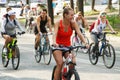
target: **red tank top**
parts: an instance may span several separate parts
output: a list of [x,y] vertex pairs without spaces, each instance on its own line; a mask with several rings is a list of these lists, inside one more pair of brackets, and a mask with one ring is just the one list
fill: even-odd
[[68,31],[66,33],[64,30],[64,26],[62,24],[62,20],[60,20],[60,23],[57,35],[56,39],[56,43],[60,45],[69,46],[71,46],[71,39],[70,39],[73,31],[72,30],[71,26],[68,27]]

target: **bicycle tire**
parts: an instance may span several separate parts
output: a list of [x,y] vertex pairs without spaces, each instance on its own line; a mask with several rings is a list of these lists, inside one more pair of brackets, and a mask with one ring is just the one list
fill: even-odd
[[52,72],[52,76],[51,80],[54,80],[54,75],[56,67],[55,65]]
[[[47,66],[48,65],[50,64],[52,55],[52,51],[50,45],[50,44],[46,45],[44,47],[45,52],[44,50],[43,52],[43,54],[44,62]],[[45,51],[45,49],[46,49],[46,50]]]
[[[103,60],[105,67],[110,69],[111,68],[114,66],[116,58],[115,51],[114,47],[110,44],[107,43],[107,44],[104,49],[103,52]],[[110,61],[110,65],[109,63]],[[113,58],[113,59],[112,60],[112,58]]]
[[[53,69],[52,74],[51,80],[54,80],[54,74],[57,66],[55,65]],[[61,80],[63,79],[61,77],[62,77],[60,73],[60,79]]]
[[40,63],[42,55],[41,48],[39,45],[38,48],[37,52],[35,56],[35,59],[37,63]]
[[[3,51],[5,47],[3,47],[2,50],[2,56],[1,54],[2,59],[2,63],[4,67],[7,67],[9,63],[8,54],[8,49],[6,53],[3,53]],[[7,61],[6,59],[7,57]]]
[[[87,36],[84,35],[84,38],[87,43],[88,44],[89,44],[89,40]],[[88,49],[86,48],[87,49],[82,49],[80,50],[84,53],[88,53]],[[85,46],[84,45],[84,44],[81,40],[81,45]]]
[[15,46],[15,56],[12,56],[12,66],[14,70],[17,70],[19,66],[20,60],[20,52],[18,46]]
[[96,65],[98,61],[98,57],[99,58],[96,53],[96,50],[94,54],[93,52],[93,48],[95,44],[93,43],[91,43],[90,46],[89,51],[88,49],[89,60],[91,64]]
[[78,72],[74,69],[72,69],[67,75],[67,80],[80,80],[80,78]]

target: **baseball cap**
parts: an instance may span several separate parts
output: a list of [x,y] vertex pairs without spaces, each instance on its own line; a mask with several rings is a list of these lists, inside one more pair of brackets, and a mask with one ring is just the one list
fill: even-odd
[[15,11],[11,10],[9,12],[8,10],[8,15],[15,15],[17,13]]

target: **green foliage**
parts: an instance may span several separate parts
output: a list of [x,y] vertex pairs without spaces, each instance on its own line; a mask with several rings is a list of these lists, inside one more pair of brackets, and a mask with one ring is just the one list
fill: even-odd
[[94,15],[98,15],[99,13],[99,11],[92,11],[94,10],[85,12],[86,17],[87,16]]
[[107,16],[107,18],[112,26],[113,27],[114,27],[118,24],[120,24],[120,16],[116,15],[111,15]]
[[117,36],[120,36],[120,16],[118,15],[111,15],[107,16],[107,18],[109,21],[111,25],[114,29],[114,30],[118,32]]

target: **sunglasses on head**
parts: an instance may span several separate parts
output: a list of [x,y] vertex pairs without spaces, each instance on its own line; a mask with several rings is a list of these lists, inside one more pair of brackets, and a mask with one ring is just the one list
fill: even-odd
[[102,13],[101,16],[106,16],[106,13]]

